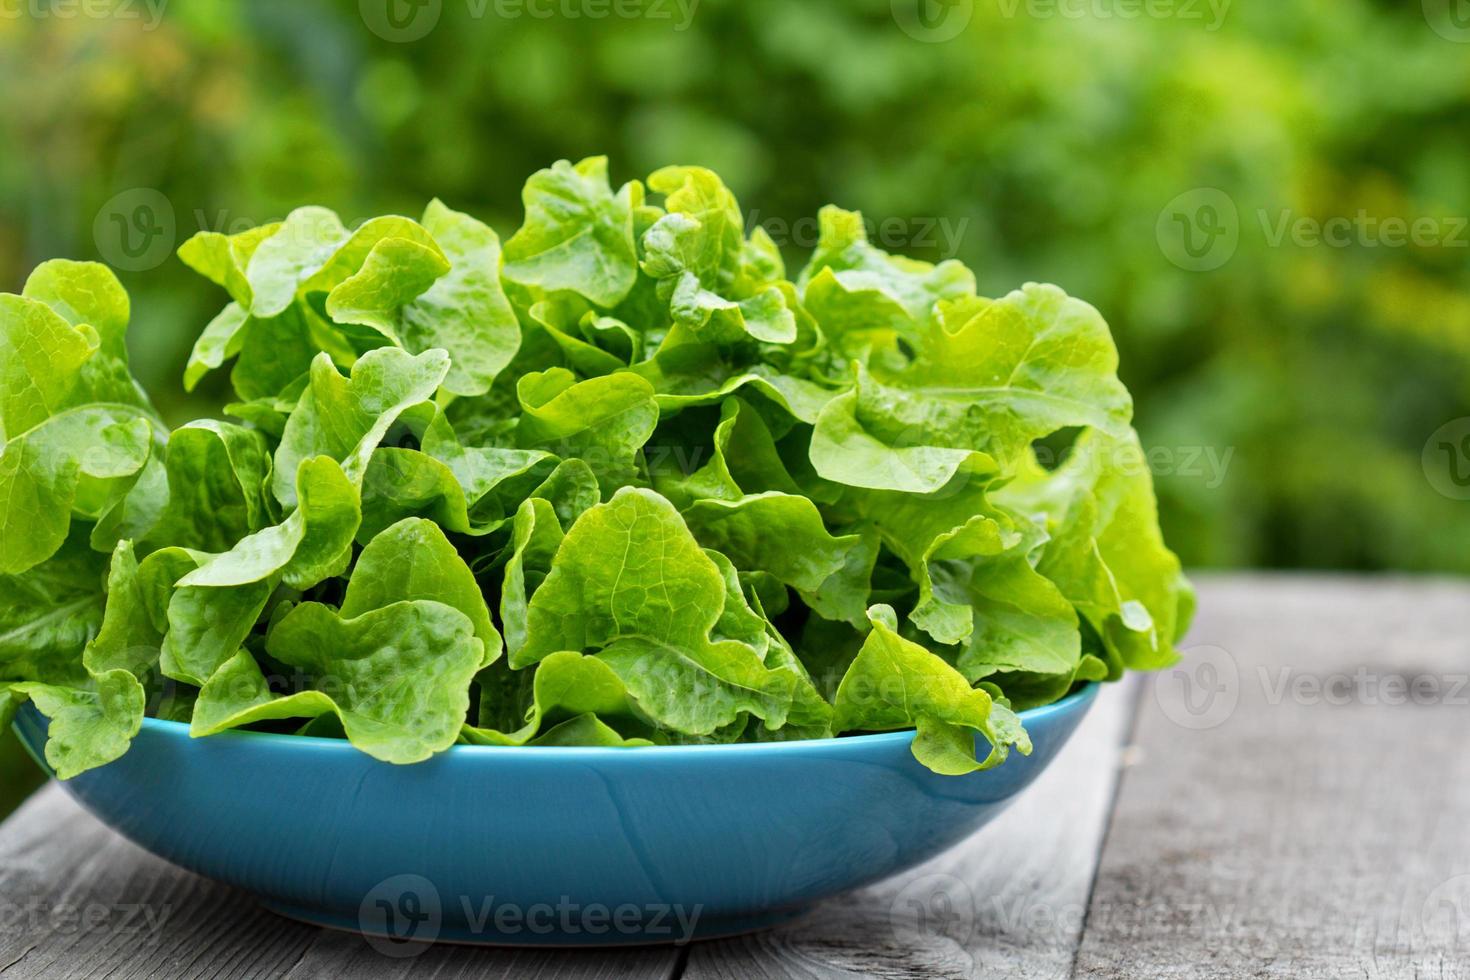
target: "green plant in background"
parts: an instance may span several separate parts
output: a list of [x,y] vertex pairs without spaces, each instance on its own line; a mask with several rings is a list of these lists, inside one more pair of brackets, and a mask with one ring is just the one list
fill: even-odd
[[[433,195],[501,224],[516,221],[518,179],[552,159],[607,149],[633,175],[669,159],[712,166],[761,211],[750,216],[793,254],[813,245],[811,226],[794,225],[829,199],[872,216],[880,245],[924,258],[963,258],[989,295],[1029,278],[1055,282],[1097,304],[1113,326],[1155,468],[1166,531],[1189,565],[1467,571],[1470,539],[1461,501],[1436,493],[1420,464],[1426,438],[1470,400],[1470,295],[1453,219],[1470,214],[1470,59],[1412,4],[1311,0],[1290,4],[1231,4],[1221,17],[1117,19],[1038,15],[1029,5],[974,4],[952,39],[928,44],[904,29],[890,0],[703,0],[690,20],[505,17],[447,1],[437,24],[411,41],[376,34],[355,0],[171,3],[161,24],[101,19],[0,20],[0,139],[26,152],[0,155],[0,288],[14,288],[49,254],[117,260],[109,231],[152,229],[134,189],[154,190],[172,212],[166,247],[201,229],[241,231],[318,200],[349,216],[409,212]],[[167,393],[215,299],[161,246],[153,268],[123,274],[135,300],[134,367],[149,389]],[[1341,244],[1313,244],[1291,227],[1359,216],[1439,221],[1428,236],[1396,246],[1358,224]],[[226,397],[212,377],[189,400],[160,400],[164,417],[179,421]]]
[[711,170],[673,165],[613,190],[601,157],[539,170],[524,186],[525,222],[503,245],[491,227],[434,200],[419,220],[383,216],[349,229],[333,210],[308,206],[261,228],[191,236],[179,256],[231,297],[193,346],[186,386],[230,362],[231,422],[204,419],[168,431],[128,374],[128,297],[106,265],[59,260],[40,264],[19,295],[0,294],[0,342],[20,355],[0,380],[0,724],[28,700],[51,721],[45,759],[63,780],[121,758],[147,715],[190,723],[195,738],[260,725],[338,736],[385,763],[416,764],[457,744],[631,746],[797,740],[915,727],[914,756],[935,772],[961,776],[1032,748],[1017,711],[1053,703],[1080,684],[1173,664],[1194,596],[1159,532],[1155,500],[1109,330],[1097,310],[1052,286],[1029,284],[996,300],[981,297],[968,267],[891,255],[870,243],[860,213],[824,207],[810,260],[792,277],[766,231],[749,233],[735,197]]
[[[751,216],[792,252],[812,246],[812,225],[793,225],[829,199],[891,222],[879,244],[930,259],[961,257],[991,293],[1028,278],[1055,282],[1094,301],[1114,326],[1160,482],[1165,524],[1189,564],[1467,570],[1470,538],[1457,506],[1427,485],[1418,460],[1427,435],[1462,412],[1470,331],[1465,256],[1447,220],[1428,244],[1386,247],[1357,232],[1341,247],[1276,237],[1282,221],[1356,216],[1445,219],[1469,213],[1470,61],[1411,5],[1327,2],[1233,5],[1218,15],[1130,19],[1034,15],[1030,6],[969,5],[969,24],[941,44],[907,34],[889,0],[701,2],[687,21],[668,3],[639,18],[497,16],[498,7],[448,3],[423,35],[396,42],[354,2],[215,2],[170,6],[162,23],[59,20],[1,25],[4,138],[28,151],[0,160],[0,275],[14,287],[43,255],[101,256],[93,226],[120,192],[156,189],[172,210],[172,244],[199,230],[241,230],[318,200],[349,216],[408,211],[435,194],[497,222],[515,220],[518,177],[555,158],[607,149],[636,174],[671,159],[712,166],[762,209]],[[146,328],[135,332],[139,375],[155,391],[176,374],[210,299],[160,247],[152,275],[127,277]],[[1222,190],[1235,238],[1216,269],[1181,268],[1170,209],[1193,222],[1206,189]],[[185,402],[159,404],[170,419],[196,414]],[[136,197],[114,205],[130,221]]]

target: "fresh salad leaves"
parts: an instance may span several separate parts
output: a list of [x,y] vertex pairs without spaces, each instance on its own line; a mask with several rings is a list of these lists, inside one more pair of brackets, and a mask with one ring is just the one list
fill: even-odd
[[867,242],[859,214],[824,208],[818,247],[794,278],[765,232],[747,234],[737,199],[711,171],[675,166],[613,189],[604,158],[553,165],[527,182],[525,224],[503,243],[489,226],[433,201],[420,220],[385,216],[348,229],[332,211],[310,207],[242,235],[197,234],[179,257],[229,294],[225,309],[201,331],[184,385],[231,364],[233,421],[205,419],[168,431],[127,372],[128,299],[110,270],[92,263],[46,262],[0,312],[0,717],[28,700],[52,720],[46,757],[64,779],[120,758],[148,715],[187,722],[198,738],[238,727],[333,735],[388,763],[413,764],[458,744],[628,746],[797,739],[914,728],[914,756],[940,774],[970,773],[1031,749],[1018,712],[1056,700],[1081,683],[1169,665],[1192,612],[1192,592],[1163,540],[1109,331],[1095,309],[1051,286],[1029,285],[997,300],[979,297],[969,269],[890,256]]

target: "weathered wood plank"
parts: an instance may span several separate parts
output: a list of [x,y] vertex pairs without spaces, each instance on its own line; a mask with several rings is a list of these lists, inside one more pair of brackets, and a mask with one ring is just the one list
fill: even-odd
[[250,980],[273,978],[401,978],[425,976],[493,980],[670,980],[679,960],[679,951],[670,948],[627,951],[549,952],[432,947],[405,958],[384,957],[358,937],[318,930],[281,919],[257,906],[249,896],[172,867],[105,829],[54,785],[43,790],[0,827],[0,979],[15,980],[106,977],[124,980],[208,978]]
[[756,980],[760,978],[974,977],[1063,978],[1070,976],[1098,854],[1117,780],[1118,765],[1133,713],[1136,689],[1132,683],[1105,689],[1093,711],[1061,755],[1012,808],[965,843],[912,872],[829,903],[798,923],[765,933],[691,947],[686,980]]
[[[997,823],[925,869],[826,906],[806,921],[767,935],[693,947],[687,972],[693,977],[1070,975],[1093,977],[1470,977],[1470,787],[1470,629],[1470,587],[1440,582],[1283,579],[1206,581],[1187,673],[1164,675],[1143,697],[1143,717],[1083,927],[1078,911],[1086,901],[1128,712],[1115,689],[1053,768]],[[108,833],[52,788],[0,829],[0,977],[136,977],[673,976],[678,970],[674,951],[560,954],[441,949],[407,960],[383,960],[356,938],[319,932],[269,917],[242,895],[171,869]],[[1194,714],[1181,701],[1185,677],[1193,682]]]
[[84,813],[55,786],[45,788],[0,828],[0,976],[8,980],[105,976],[120,978],[255,978],[281,975],[301,957],[315,932],[275,918],[230,889],[179,871],[130,844]]
[[298,965],[289,973],[289,980],[395,980],[416,977],[432,977],[447,980],[521,980],[526,977],[541,980],[673,980],[681,954],[672,948],[570,951],[502,950],[447,946],[421,947],[414,954],[398,959],[387,958],[358,937],[342,933],[322,932]]
[[[12,906],[50,910],[21,929],[0,930],[0,978],[77,977],[103,972],[119,977],[288,977],[294,980],[332,977],[575,978],[671,978],[679,965],[679,952],[667,949],[562,953],[436,947],[402,959],[385,958],[360,938],[306,928],[262,912],[247,896],[174,869],[109,832],[51,786],[0,829],[0,892]],[[1070,963],[1113,781],[1116,757],[1132,706],[1127,691],[1109,690],[1061,758],[1013,808],[973,841],[904,877],[834,903],[805,922],[768,936],[693,947],[693,976],[791,976],[842,973],[857,976],[968,975],[1002,965],[1016,976],[1063,977]],[[114,920],[91,929],[55,930],[53,916],[72,908],[113,909]],[[125,911],[131,918],[127,931],[115,919]],[[1046,920],[1054,908],[1064,912],[1061,921]]]
[[1126,773],[1100,866],[1076,975],[1095,978],[1470,977],[1470,586],[1439,581],[1253,577],[1207,581],[1201,591],[1201,617],[1187,644],[1194,651],[1183,672],[1162,674],[1144,697],[1138,735],[1140,758]]

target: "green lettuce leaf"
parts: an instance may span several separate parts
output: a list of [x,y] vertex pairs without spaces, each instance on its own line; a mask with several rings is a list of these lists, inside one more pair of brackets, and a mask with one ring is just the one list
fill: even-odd
[[708,598],[723,595],[723,581],[717,567],[704,553],[677,512],[665,499],[649,491],[624,487],[607,503],[593,508],[579,518],[558,547],[547,578],[531,598],[527,613],[527,641],[511,659],[514,667],[535,663],[554,652],[596,650],[624,636],[644,636],[675,646],[695,646],[706,641],[721,611]]
[[409,518],[386,529],[373,538],[359,556],[341,606],[341,616],[350,619],[401,600],[435,600],[460,611],[470,620],[485,652],[487,666],[502,654],[502,639],[493,624],[483,594],[469,568],[439,527],[428,520]]
[[100,263],[51,260],[38,265],[24,284],[22,296],[46,305],[75,328],[95,332],[98,341],[96,353],[85,359],[79,369],[78,388],[89,402],[106,402],[134,406],[152,412],[148,399],[130,375],[126,338],[131,308],[128,295],[112,271]]
[[565,536],[552,503],[542,498],[531,498],[523,501],[515,516],[512,528],[511,553],[505,567],[502,586],[500,611],[511,662],[514,666],[523,666],[529,663],[521,654],[526,645],[529,627],[529,602],[532,595],[546,578]]
[[1175,644],[1188,628],[1195,598],[1175,555],[1165,546],[1158,528],[1157,506],[1145,457],[1134,433],[1118,439],[1090,431],[1079,438],[1068,459],[1052,473],[1033,462],[1014,483],[997,492],[996,499],[1016,510],[1043,519],[1050,538],[1035,569],[1052,581],[1100,635],[1109,659],[1110,677],[1118,677],[1124,668],[1139,670],[1159,669],[1177,662]]
[[[254,628],[274,590],[281,584],[302,591],[343,573],[350,562],[352,545],[360,522],[360,505],[357,491],[336,462],[326,457],[313,457],[300,465],[297,490],[299,505],[286,520],[245,537],[227,552],[210,554],[173,550],[169,570],[180,575],[175,582],[161,584],[170,596],[166,603],[168,627],[162,650],[162,670],[166,676],[200,687],[237,651]],[[185,562],[194,564],[193,569],[180,569]]]
[[403,415],[413,410],[433,415],[432,399],[449,371],[449,358],[442,349],[414,356],[395,348],[383,348],[364,355],[344,378],[326,355],[319,355],[312,363],[310,382],[288,421],[275,454],[272,488],[278,500],[287,507],[296,505],[297,471],[302,462],[314,457],[328,457],[339,462],[350,479],[360,484],[373,452]]
[[885,372],[886,382],[862,369],[855,390],[829,402],[817,424],[812,446],[812,461],[822,477],[856,486],[924,493],[940,490],[963,468],[980,476],[997,464],[1007,469],[1018,465],[1034,440],[1071,426],[1089,426],[1114,435],[1128,431],[1132,400],[1116,376],[1117,354],[1105,323],[1093,308],[1069,297],[1055,287],[1030,285],[995,302],[976,299],[937,304],[937,314],[918,356],[903,371]]
[[602,484],[614,487],[632,478],[635,456],[651,435],[660,415],[650,384],[632,373],[621,373],[577,382],[570,371],[554,367],[544,373],[523,375],[516,387],[523,412],[516,436],[521,447],[546,450],[562,457],[582,459],[591,466]]
[[359,493],[340,465],[327,456],[315,456],[299,464],[294,495],[298,506],[285,521],[245,537],[229,551],[211,557],[179,582],[182,587],[228,588],[261,582],[279,574],[291,588],[307,589],[346,570],[352,546],[361,519]]
[[[203,328],[183,376],[186,390],[231,362],[232,422],[198,420],[168,431],[129,375],[127,293],[103,265],[60,261],[39,265],[20,294],[0,298],[0,722],[27,699],[52,720],[48,759],[64,777],[106,764],[126,751],[145,714],[189,723],[195,736],[254,726],[344,740],[392,764],[422,761],[457,744],[617,747],[794,740],[913,728],[914,755],[937,773],[970,773],[1030,748],[1018,711],[1054,702],[1081,684],[1174,663],[1194,596],[1159,531],[1157,507],[1110,332],[1097,310],[1051,286],[1029,285],[996,299],[982,298],[963,264],[918,262],[874,247],[859,213],[823,208],[816,247],[794,281],[772,236],[747,224],[734,193],[707,168],[669,166],[614,190],[602,156],[537,172],[524,189],[525,222],[504,244],[490,226],[432,200],[420,219],[389,215],[348,227],[333,211],[312,206],[242,234],[198,233],[178,250],[183,262],[224,291],[228,305]],[[1060,466],[1041,466],[1037,446],[1065,451]]]
[[633,285],[638,271],[633,232],[633,208],[641,193],[630,183],[614,194],[608,182],[606,157],[592,157],[573,165],[563,160],[529,178],[523,196],[526,212],[525,224],[505,243],[503,275],[508,280],[550,292],[560,290],[574,291],[600,307],[611,308],[625,298]]
[[272,523],[272,504],[267,487],[272,467],[268,444],[258,431],[215,420],[200,420],[177,429],[170,435],[167,451],[167,505],[149,536],[154,540],[200,551],[225,552],[245,537]]
[[108,557],[90,549],[84,535],[74,532],[50,558],[21,574],[0,575],[0,680],[31,681],[64,686],[82,683],[86,676],[81,657],[84,648],[102,626],[105,602],[104,585],[108,572]]
[[141,681],[146,679],[158,665],[163,637],[149,610],[136,554],[132,542],[120,542],[111,556],[106,587],[106,608],[100,627],[83,650],[83,664],[90,675],[97,676],[120,670],[126,671]]
[[[996,702],[985,690],[972,688],[969,682],[942,658],[897,634],[897,619],[891,607],[879,605],[870,610],[871,631],[836,692],[834,728],[838,731],[917,729],[912,752],[921,763],[941,774],[958,775],[1003,763],[1012,746],[1029,755],[1031,745],[1010,709]],[[986,738],[991,747],[985,759],[977,761],[975,745],[976,732]]]
[[858,535],[833,536],[825,527],[819,509],[807,497],[773,491],[729,500],[699,500],[688,507],[682,514],[695,536],[705,546],[723,552],[741,568],[760,569],[801,592],[816,593],[844,570],[854,552],[863,548]]
[[99,675],[88,689],[66,688],[37,683],[10,684],[10,693],[31,699],[40,712],[51,720],[44,755],[48,764],[63,781],[109,763],[126,754],[144,719],[145,692],[138,680],[126,670],[116,670]]
[[160,425],[128,374],[125,338],[129,312],[128,299],[110,270],[97,264],[56,261],[40,265],[27,282],[25,295],[0,294],[0,347],[7,353],[0,361],[0,565],[0,574],[20,574],[50,558],[67,538],[73,518],[106,524],[96,534],[99,549],[111,549],[111,535],[152,519],[154,508],[124,505],[124,500],[142,477],[157,447]]
[[507,732],[467,725],[462,735],[465,742],[483,745],[526,745],[545,730],[584,717],[595,717],[602,725],[576,735],[572,729],[561,731],[552,744],[627,744],[616,732],[617,742],[610,742],[602,729],[613,731],[606,722],[617,719],[622,725],[638,728],[643,724],[625,686],[613,670],[595,658],[569,652],[560,652],[547,657],[535,669],[529,704],[523,704],[515,684],[502,684],[489,688],[482,686],[482,717],[487,714],[486,700],[497,690],[509,702],[489,710],[508,718],[519,716],[525,723]]
[[[445,390],[456,395],[476,395],[486,392],[499,373],[509,364],[520,345],[520,326],[500,281],[500,242],[492,229],[467,215],[452,210],[434,200],[423,215],[423,226],[442,250],[449,267],[447,273],[394,310],[384,310],[384,321],[405,349],[416,355],[435,348],[449,352],[451,365],[443,384]],[[329,311],[334,298],[341,301],[340,285],[328,299]],[[381,304],[358,303],[359,309],[377,309]]]
[[819,242],[798,283],[805,309],[817,320],[825,336],[845,358],[891,360],[897,352],[899,339],[920,348],[927,339],[938,302],[975,296],[975,277],[960,263],[952,260],[936,265],[888,254],[868,243],[862,215],[828,205],[819,212]]
[[200,737],[262,721],[336,715],[351,744],[381,761],[398,764],[420,762],[456,743],[469,708],[469,686],[484,657],[482,644],[474,635],[474,624],[462,612],[435,601],[398,601],[350,619],[323,605],[307,602],[292,609],[273,627],[266,647],[274,660],[298,671],[306,686],[298,692],[277,696],[252,655],[243,650],[221,667],[202,688],[193,717],[192,734]]
[[710,636],[723,611],[708,598],[723,594],[725,583],[718,567],[703,551],[670,503],[650,491],[626,488],[578,518],[556,552],[550,572],[531,597],[527,612],[526,643],[510,657],[514,668],[535,663],[558,651],[594,652],[620,676],[636,700],[660,726],[695,735],[706,735],[748,713],[763,718],[769,728],[779,728],[789,706],[793,681],[789,674],[770,671],[753,648],[737,641],[714,642]]

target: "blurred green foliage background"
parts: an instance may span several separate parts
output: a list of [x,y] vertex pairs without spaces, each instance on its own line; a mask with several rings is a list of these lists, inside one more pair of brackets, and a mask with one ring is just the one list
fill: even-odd
[[[433,195],[513,231],[524,177],[555,159],[607,153],[619,180],[674,162],[708,164],[727,178],[751,216],[796,254],[811,245],[809,217],[828,201],[864,210],[884,247],[931,259],[961,257],[993,294],[1032,280],[1052,281],[1099,306],[1113,327],[1158,481],[1168,538],[1190,566],[1470,572],[1470,521],[1423,461],[1426,442],[1442,424],[1470,413],[1470,24],[1454,18],[1454,2],[1120,0],[130,0],[112,6],[26,0],[0,9],[0,289],[17,290],[30,266],[49,256],[118,260],[118,233],[149,189],[168,202],[160,235],[171,246],[199,229],[234,230],[274,220],[301,203],[325,203],[352,220],[390,211],[417,214]],[[185,399],[178,380],[191,342],[223,299],[164,251],[122,275],[134,298],[134,369],[173,422],[215,411],[219,388]],[[0,813],[23,788],[13,746],[0,749]]]

